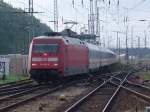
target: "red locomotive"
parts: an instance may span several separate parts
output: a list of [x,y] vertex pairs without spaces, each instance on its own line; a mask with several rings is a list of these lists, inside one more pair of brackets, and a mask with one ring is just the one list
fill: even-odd
[[39,82],[52,80],[60,78],[63,78],[80,74],[86,74],[86,73],[98,70],[101,66],[113,63],[116,59],[116,54],[111,51],[107,49],[102,49],[95,45],[90,44],[75,38],[60,36],[42,36],[40,37],[34,38],[31,43],[29,51],[29,63],[28,67],[30,75],[31,78]]

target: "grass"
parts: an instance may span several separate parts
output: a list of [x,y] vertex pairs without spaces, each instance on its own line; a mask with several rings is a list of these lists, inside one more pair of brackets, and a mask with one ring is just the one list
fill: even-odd
[[5,80],[0,79],[0,84],[6,84],[4,83],[14,82],[22,80],[28,79],[28,76],[26,75],[7,75]]
[[132,70],[132,67],[129,65],[124,64],[120,62],[115,62],[117,63],[111,64],[108,68],[109,70],[113,72],[120,70],[129,70],[127,71]]
[[142,72],[141,74],[140,72],[140,77],[144,79],[145,80],[150,80],[150,72]]

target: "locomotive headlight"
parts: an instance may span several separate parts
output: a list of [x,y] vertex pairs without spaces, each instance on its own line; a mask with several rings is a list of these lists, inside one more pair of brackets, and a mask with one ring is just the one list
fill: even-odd
[[58,66],[57,62],[56,64],[55,62],[54,66]]
[[37,64],[33,63],[32,62],[32,66],[37,66]]

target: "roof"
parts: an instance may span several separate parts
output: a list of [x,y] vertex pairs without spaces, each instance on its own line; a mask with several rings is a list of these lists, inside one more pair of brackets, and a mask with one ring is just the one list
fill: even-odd
[[65,36],[40,36],[38,37],[33,38],[36,39],[63,39],[65,43],[65,44],[69,44],[84,45],[84,43],[87,47],[93,50],[102,51],[100,52],[105,52],[113,54],[116,54],[114,52],[107,48],[102,48],[96,45],[82,41],[82,40],[76,38],[72,38]]
[[72,38],[64,36],[40,36],[38,37],[33,38],[36,39],[63,39],[66,45],[67,44],[76,44],[83,45],[85,43],[79,39],[75,38]]
[[114,52],[107,48],[102,48],[96,45],[88,43],[85,44],[90,48],[90,49],[99,51],[104,52],[111,53],[112,54],[116,54]]

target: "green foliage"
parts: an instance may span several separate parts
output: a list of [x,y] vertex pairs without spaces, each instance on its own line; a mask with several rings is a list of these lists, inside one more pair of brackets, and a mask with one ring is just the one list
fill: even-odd
[[129,71],[133,69],[130,65],[122,64],[121,62],[118,62],[114,63],[110,65],[107,67],[106,66],[107,71],[109,71],[114,72],[123,70],[126,71],[126,70]]
[[150,72],[142,72],[138,74],[141,76],[139,77],[141,77],[145,80],[150,80]]
[[27,79],[29,78],[25,75],[7,75],[6,78],[6,80],[4,80],[0,79],[0,84],[5,84],[6,83],[18,81]]
[[[29,30],[31,30],[31,17],[29,14],[25,13],[13,13],[16,12],[23,12],[23,10],[14,8],[11,6],[5,3],[0,1],[0,54],[17,53],[27,54],[28,53],[29,41]],[[51,30],[46,24],[40,23],[40,20],[39,20],[34,17],[33,16],[33,20],[34,24],[33,25],[35,37],[36,36],[42,35],[45,32],[50,32]]]

